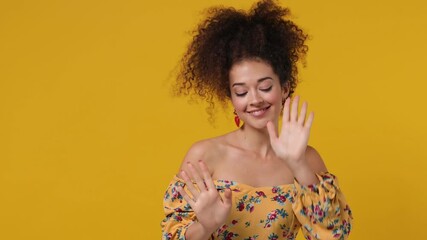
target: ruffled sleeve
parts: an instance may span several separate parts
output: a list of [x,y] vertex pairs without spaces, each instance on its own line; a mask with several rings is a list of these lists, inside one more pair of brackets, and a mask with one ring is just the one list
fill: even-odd
[[185,200],[179,193],[177,189],[180,186],[186,189],[186,185],[183,180],[175,176],[169,185],[164,196],[163,202],[163,206],[165,214],[165,218],[161,221],[162,235],[162,240],[185,240],[185,233],[187,229],[196,219],[195,214],[188,203]]
[[336,177],[332,174],[327,172],[316,174],[320,182],[319,183],[305,186],[299,184],[296,179],[294,183],[294,201],[292,207],[295,214],[302,226],[302,231],[306,239],[310,240],[319,239],[325,240],[328,239],[338,239],[342,240],[346,239],[350,233],[352,224],[352,214],[343,194],[340,190]]

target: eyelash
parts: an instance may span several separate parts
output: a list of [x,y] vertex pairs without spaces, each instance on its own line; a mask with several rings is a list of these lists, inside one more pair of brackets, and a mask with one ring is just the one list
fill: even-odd
[[[246,95],[248,93],[246,92],[244,93],[242,93],[238,94],[240,93],[236,93],[234,94],[238,97],[242,97]],[[264,89],[259,89],[264,92],[269,92],[272,88],[272,86],[269,87]]]
[[268,92],[272,89],[272,86],[269,87],[264,89],[260,89],[261,91]]

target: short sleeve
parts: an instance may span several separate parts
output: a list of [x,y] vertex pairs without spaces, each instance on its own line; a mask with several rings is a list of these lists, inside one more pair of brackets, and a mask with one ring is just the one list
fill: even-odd
[[183,180],[175,176],[173,180],[170,183],[165,193],[163,201],[163,206],[165,214],[165,218],[161,221],[162,235],[162,240],[185,240],[185,233],[187,229],[195,220],[195,215],[190,206],[185,200],[179,193],[177,189],[180,186],[186,189],[186,185]]
[[324,240],[329,239],[337,239],[342,240],[347,239],[350,233],[352,225],[352,214],[343,194],[340,189],[336,178],[333,174],[326,172],[315,174],[319,180],[319,184],[313,184],[305,186],[299,184],[295,178],[294,187],[294,201],[292,206],[295,214],[302,227],[302,231],[306,239],[320,239]]

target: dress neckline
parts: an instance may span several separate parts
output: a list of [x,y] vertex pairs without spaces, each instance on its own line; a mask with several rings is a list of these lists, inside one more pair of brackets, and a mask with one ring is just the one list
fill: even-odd
[[[212,179],[217,189],[222,189],[227,188],[234,189],[232,188],[247,189],[254,190],[267,189],[271,189],[279,187],[280,188],[289,188],[294,186],[295,182],[293,183],[282,184],[269,186],[254,186],[236,181],[234,180],[216,179]],[[185,183],[185,181],[181,178],[176,175],[173,177],[178,181]]]

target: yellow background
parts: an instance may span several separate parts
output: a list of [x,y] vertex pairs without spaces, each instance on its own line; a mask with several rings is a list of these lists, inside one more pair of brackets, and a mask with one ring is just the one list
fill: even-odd
[[[221,4],[248,9],[251,1],[105,1],[0,1],[0,239],[160,239],[160,222],[162,218],[162,199],[164,191],[190,145],[197,140],[221,134],[234,129],[231,110],[218,112],[214,128],[209,122],[203,105],[188,104],[187,100],[171,96],[169,87],[175,75],[174,69],[190,38],[188,33],[201,17],[200,12],[208,6]],[[297,91],[316,114],[310,142],[322,155],[330,171],[336,174],[353,211],[355,221],[351,239],[421,239],[426,225],[426,159],[425,144],[427,115],[425,111],[427,80],[426,66],[427,58],[427,2],[419,0],[397,1],[340,0],[322,1],[280,1],[290,7],[297,23],[311,35],[306,69],[301,70],[302,82]]]

